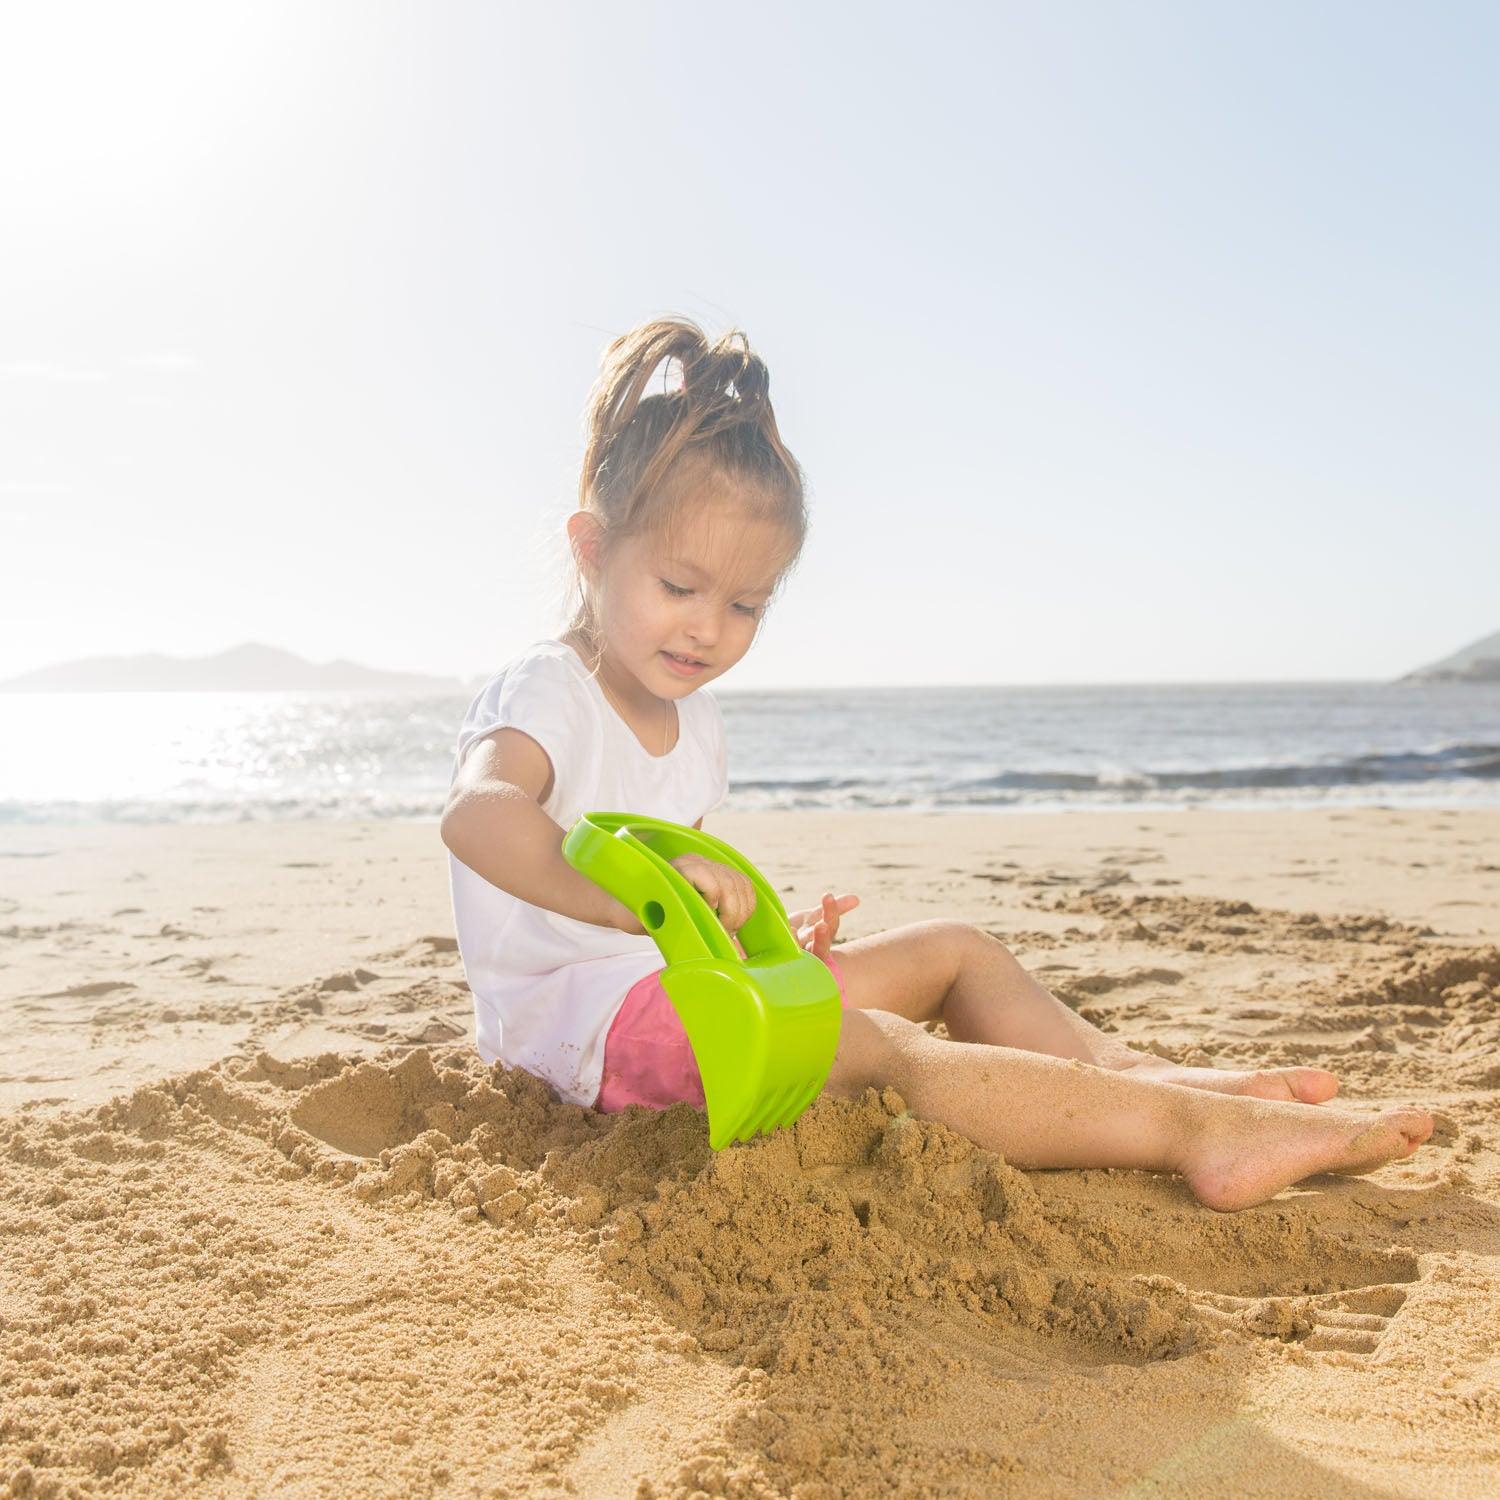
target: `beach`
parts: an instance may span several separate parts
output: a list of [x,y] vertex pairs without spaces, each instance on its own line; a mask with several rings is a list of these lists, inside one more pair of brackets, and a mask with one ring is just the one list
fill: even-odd
[[1423,1103],[1439,1120],[1428,1146],[1364,1178],[1313,1178],[1255,1210],[1215,1216],[1172,1177],[1117,1171],[1024,1172],[909,1111],[894,1090],[816,1103],[792,1128],[715,1155],[693,1109],[608,1116],[562,1103],[537,1079],[479,1062],[449,904],[446,855],[433,820],[15,824],[0,831],[0,1488],[16,1495],[868,1496],[1493,1496],[1500,1475],[1500,808],[1328,807],[1291,810],[1031,813],[745,812],[708,816],[707,829],[747,853],[794,909],[830,890],[860,895],[843,940],[909,922],[956,917],[996,934],[1067,1003],[1136,1046],[1206,1066],[1318,1062],[1338,1072],[1347,1105]]

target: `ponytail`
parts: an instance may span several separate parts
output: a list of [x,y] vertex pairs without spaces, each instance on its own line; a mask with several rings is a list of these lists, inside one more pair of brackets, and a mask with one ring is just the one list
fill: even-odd
[[[742,331],[732,330],[711,344],[698,324],[680,317],[646,321],[609,343],[585,408],[586,444],[579,486],[579,508],[594,514],[601,526],[604,546],[641,533],[666,533],[686,508],[709,491],[730,494],[754,516],[780,523],[788,533],[792,561],[800,552],[807,530],[804,478],[799,465],[781,439],[769,395],[769,371]],[[591,602],[580,586],[580,602],[569,627],[589,637],[596,633]],[[647,395],[647,388],[658,369],[663,370],[663,390]],[[667,378],[675,366],[679,383],[669,388]]]

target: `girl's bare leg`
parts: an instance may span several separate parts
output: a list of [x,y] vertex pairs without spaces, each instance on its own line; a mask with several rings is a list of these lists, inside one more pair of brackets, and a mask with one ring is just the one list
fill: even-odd
[[1117,1167],[1180,1172],[1201,1202],[1219,1211],[1249,1207],[1314,1172],[1361,1172],[1411,1152],[1432,1133],[1432,1117],[1419,1109],[1391,1109],[1372,1115],[1193,1089],[1090,1064],[1006,1047],[937,1039],[917,1024],[883,1010],[846,1010],[838,1051],[825,1090],[838,1097],[856,1098],[866,1086],[897,1088],[914,1115],[942,1123],[1022,1167]]
[[1090,1024],[1031,977],[1002,943],[980,929],[956,920],[936,919],[906,925],[843,943],[833,949],[850,1006],[887,1011],[915,1022],[942,1019],[953,1040],[1018,1048],[1194,1088],[1281,1101],[1321,1103],[1337,1093],[1337,1079],[1324,1069],[1303,1067],[1238,1071],[1183,1066],[1133,1049]]

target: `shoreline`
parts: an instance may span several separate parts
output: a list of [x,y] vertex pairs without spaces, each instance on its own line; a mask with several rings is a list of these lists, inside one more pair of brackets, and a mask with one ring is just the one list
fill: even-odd
[[[841,807],[818,804],[799,807],[720,808],[715,817],[897,817],[992,818],[1080,816],[1167,816],[1237,814],[1264,816],[1326,812],[1500,812],[1500,789],[1491,790],[1491,783],[1467,781],[1457,784],[1475,789],[1475,795],[1389,796],[1330,796],[1323,789],[1303,799],[1220,795],[1199,800],[1105,801],[1002,802],[932,806],[915,806],[916,798],[897,806]],[[96,809],[86,816],[0,817],[0,840],[11,829],[208,826],[331,824],[435,823],[441,816],[440,798],[416,810],[353,814],[316,811],[266,815],[259,811],[215,812],[210,816],[98,815]]]

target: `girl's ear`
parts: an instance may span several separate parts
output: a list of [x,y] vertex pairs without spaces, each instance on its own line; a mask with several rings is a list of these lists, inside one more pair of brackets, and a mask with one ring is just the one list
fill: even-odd
[[597,518],[588,511],[578,509],[569,516],[566,524],[569,539],[575,558],[581,567],[591,573],[596,568],[598,557],[599,526]]

